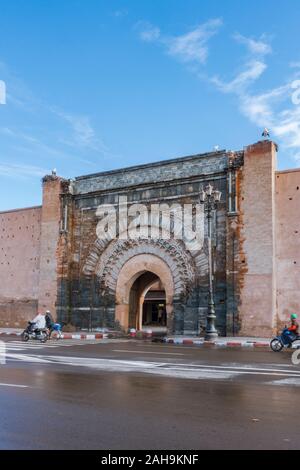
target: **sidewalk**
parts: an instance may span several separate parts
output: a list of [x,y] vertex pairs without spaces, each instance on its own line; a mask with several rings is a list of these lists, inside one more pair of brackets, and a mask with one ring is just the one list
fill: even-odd
[[190,345],[204,347],[216,347],[247,348],[262,348],[269,347],[271,338],[265,338],[243,337],[220,337],[215,340],[211,341],[205,341],[204,338],[196,337],[171,336],[164,338],[164,342],[169,344],[184,345]]
[[[169,336],[160,339],[165,343],[179,345],[188,345],[200,347],[209,347],[254,348],[260,348],[269,347],[270,342],[270,338],[239,337],[220,337],[213,341],[205,341],[204,338],[198,337]],[[130,335],[121,335],[119,333],[105,329],[102,331],[92,332],[80,331],[72,333],[62,333],[62,339],[89,340],[113,338],[128,338]],[[8,328],[0,328],[0,336],[20,336],[23,330],[24,329]],[[141,337],[135,340],[152,340],[152,337],[146,334]]]
[[[85,332],[79,331],[78,332],[72,333],[63,333],[61,339],[76,339],[89,340],[102,339],[110,337],[111,333],[109,331],[97,332],[91,332],[91,333],[84,331]],[[23,329],[9,328],[0,328],[0,337],[3,336],[15,336],[17,337],[22,336],[21,335],[24,330]],[[55,338],[55,332],[52,337]]]

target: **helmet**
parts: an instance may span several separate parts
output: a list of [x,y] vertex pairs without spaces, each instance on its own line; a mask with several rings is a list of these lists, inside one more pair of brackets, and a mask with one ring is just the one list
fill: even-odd
[[298,318],[297,314],[293,313],[292,315],[291,313],[291,319],[297,319]]
[[49,314],[52,313],[48,310],[45,310],[47,311],[44,313]]

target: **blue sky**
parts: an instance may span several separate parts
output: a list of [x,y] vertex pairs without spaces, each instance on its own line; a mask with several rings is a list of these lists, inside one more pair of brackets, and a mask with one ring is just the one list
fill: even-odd
[[299,0],[273,1],[225,0],[142,0],[113,1],[91,0],[0,0],[0,79],[6,84],[6,104],[0,104],[0,210],[41,204],[41,177],[55,167],[60,176],[67,177],[181,156],[210,151],[217,145],[228,150],[241,148],[260,139],[264,126],[270,127],[272,138],[280,144],[279,169],[298,167],[300,163],[300,15]]

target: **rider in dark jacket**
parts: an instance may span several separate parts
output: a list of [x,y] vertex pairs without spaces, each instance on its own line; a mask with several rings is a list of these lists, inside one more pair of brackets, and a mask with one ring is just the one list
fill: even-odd
[[53,327],[54,321],[50,311],[48,309],[45,314],[46,327],[51,331],[52,327]]

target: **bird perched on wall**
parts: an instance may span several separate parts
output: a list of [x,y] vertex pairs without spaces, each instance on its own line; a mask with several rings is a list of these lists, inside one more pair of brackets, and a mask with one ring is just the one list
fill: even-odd
[[270,137],[270,133],[268,129],[266,128],[265,127],[262,133],[262,137],[266,138],[266,139]]
[[52,176],[57,176],[57,171],[55,167],[52,171]]

